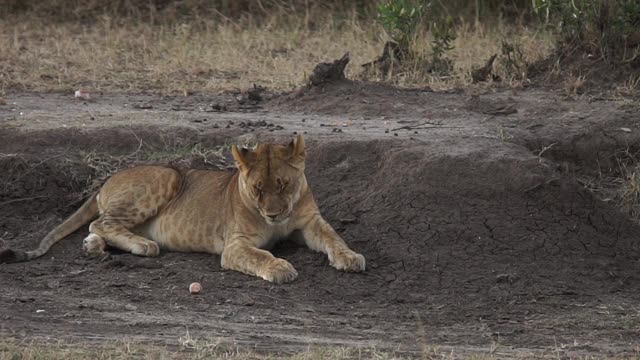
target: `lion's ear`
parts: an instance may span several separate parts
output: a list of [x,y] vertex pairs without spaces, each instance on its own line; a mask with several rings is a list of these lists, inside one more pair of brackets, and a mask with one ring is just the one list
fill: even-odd
[[289,145],[289,150],[291,159],[295,161],[300,161],[304,162],[305,156],[305,142],[303,136],[300,134],[292,140],[292,141]]
[[236,144],[232,145],[232,155],[234,159],[236,162],[236,166],[243,172],[247,170],[249,166],[247,157],[249,150],[245,148],[238,148]]

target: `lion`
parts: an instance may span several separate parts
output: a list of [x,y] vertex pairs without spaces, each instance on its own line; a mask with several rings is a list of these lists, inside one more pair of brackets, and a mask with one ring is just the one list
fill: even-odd
[[42,256],[55,244],[95,218],[89,227],[90,234],[83,240],[83,252],[90,257],[104,256],[108,245],[139,256],[158,256],[161,248],[169,251],[190,252],[202,252],[220,255],[222,268],[260,277],[267,281],[280,284],[293,281],[299,273],[288,261],[276,257],[267,250],[278,241],[289,238],[303,241],[310,249],[327,254],[331,266],[339,270],[350,272],[361,272],[365,270],[365,258],[352,250],[321,215],[305,176],[305,141],[299,134],[289,145],[260,144],[254,150],[232,146],[232,153],[237,171],[190,170],[183,172],[171,167],[154,165],[139,166],[117,172],[71,216],[45,236],[36,250],[24,252],[7,249],[0,251],[0,262],[13,262],[26,261]]

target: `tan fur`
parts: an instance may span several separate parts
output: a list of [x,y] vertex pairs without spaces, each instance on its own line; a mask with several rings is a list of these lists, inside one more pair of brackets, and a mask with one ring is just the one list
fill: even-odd
[[43,240],[37,252],[26,253],[26,257],[13,260],[25,260],[42,255],[55,243],[99,213],[99,218],[90,224],[90,233],[82,246],[88,256],[101,256],[107,244],[140,256],[157,256],[160,248],[176,251],[220,253],[222,267],[253,275],[275,283],[289,282],[297,278],[297,272],[289,262],[275,257],[266,250],[277,241],[292,236],[300,235],[309,248],[328,254],[331,265],[339,270],[360,272],[365,270],[365,260],[363,256],[352,251],[320,214],[304,175],[305,161],[304,139],[300,135],[288,145],[261,144],[254,150],[240,149],[233,145],[232,152],[239,171],[233,172],[191,170],[182,176],[176,169],[157,166],[142,166],[118,172],[107,181],[96,196],[92,197],[79,211],[57,228]]

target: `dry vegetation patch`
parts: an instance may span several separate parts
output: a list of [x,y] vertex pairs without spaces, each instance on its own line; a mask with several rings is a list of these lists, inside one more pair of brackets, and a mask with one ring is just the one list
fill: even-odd
[[[179,21],[168,24],[152,24],[102,15],[93,23],[37,21],[26,15],[0,22],[0,93],[13,89],[45,91],[70,91],[84,87],[96,90],[137,92],[149,90],[162,93],[185,94],[195,91],[215,92],[247,88],[255,83],[277,90],[285,90],[302,85],[315,64],[338,58],[348,50],[351,55],[351,63],[347,68],[347,77],[389,82],[403,86],[429,86],[444,88],[469,84],[471,68],[484,64],[493,53],[499,53],[504,39],[521,45],[524,59],[531,62],[541,59],[551,51],[552,39],[549,34],[532,31],[523,27],[500,25],[489,28],[462,23],[457,25],[457,36],[448,55],[454,65],[454,70],[445,76],[429,73],[424,61],[432,56],[433,34],[425,29],[419,30],[411,41],[411,47],[416,55],[404,66],[388,74],[372,74],[364,76],[360,65],[375,59],[389,38],[376,21],[359,18],[355,12],[347,16],[317,15],[312,23],[299,16],[276,14],[260,21],[244,20],[233,21],[202,18]],[[497,65],[496,71],[509,81],[511,77],[504,66]]]
[[[234,360],[273,360],[277,359],[294,360],[336,360],[359,359],[394,360],[410,359],[439,360],[450,360],[462,358],[477,360],[493,360],[506,358],[517,359],[556,359],[560,358],[583,359],[594,359],[594,357],[571,352],[563,345],[558,344],[557,348],[544,351],[523,349],[512,349],[493,342],[485,351],[481,349],[458,351],[447,348],[435,347],[424,345],[420,353],[404,354],[380,350],[373,348],[339,347],[310,347],[305,351],[277,353],[271,353],[241,349],[215,339],[208,340],[191,338],[187,332],[186,337],[180,338],[177,346],[165,346],[135,341],[115,341],[92,345],[68,342],[51,339],[44,341],[19,342],[12,339],[0,340],[0,360],[76,359],[81,360],[161,359],[166,360],[176,359],[213,360],[223,359]],[[620,359],[614,356],[600,359]],[[627,359],[638,359],[637,354]]]

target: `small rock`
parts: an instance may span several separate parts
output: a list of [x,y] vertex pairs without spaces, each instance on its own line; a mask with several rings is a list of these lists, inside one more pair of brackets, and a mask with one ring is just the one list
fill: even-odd
[[253,83],[253,88],[247,91],[247,96],[248,100],[256,102],[259,102],[263,100],[263,98],[262,94],[265,90],[265,88],[261,86],[254,84]]
[[[91,99],[91,93],[85,90],[76,90],[74,96],[77,99],[82,99],[87,100]],[[126,107],[126,104],[125,105]]]
[[496,277],[496,282],[499,283],[512,283],[516,282],[519,278],[519,276],[515,274],[498,274]]
[[129,311],[133,311],[137,310],[137,307],[131,304],[126,304],[125,307],[125,309]]
[[214,103],[216,104],[212,104],[204,111],[209,112],[218,112],[227,111],[226,105],[222,104]]
[[189,285],[189,292],[192,294],[198,294],[202,291],[202,287],[200,283],[196,282],[194,282]]
[[619,129],[624,132],[632,132],[632,130],[630,128],[622,127]]
[[51,280],[47,282],[47,287],[50,289],[55,289],[59,287],[60,285],[60,281],[58,280]]

